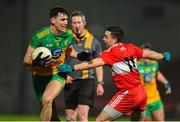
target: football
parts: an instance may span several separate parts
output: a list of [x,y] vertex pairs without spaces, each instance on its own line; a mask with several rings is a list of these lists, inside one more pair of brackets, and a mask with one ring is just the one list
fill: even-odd
[[41,58],[48,56],[50,56],[50,59],[52,59],[52,55],[50,50],[48,48],[44,47],[39,47],[35,49],[32,54],[32,58],[33,60],[36,59],[36,58],[40,52],[43,52],[41,56]]

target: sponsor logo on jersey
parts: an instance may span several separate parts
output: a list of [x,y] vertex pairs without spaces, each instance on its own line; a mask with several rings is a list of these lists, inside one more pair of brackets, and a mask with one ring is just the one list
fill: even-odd
[[49,47],[53,47],[53,44],[46,44],[46,47],[51,48]]
[[125,51],[127,49],[123,46],[121,47],[120,48],[121,51]]
[[55,42],[57,47],[59,46],[60,42],[60,40],[56,40]]

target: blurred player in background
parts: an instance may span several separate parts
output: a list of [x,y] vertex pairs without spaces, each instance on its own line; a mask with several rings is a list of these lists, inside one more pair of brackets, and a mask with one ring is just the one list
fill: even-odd
[[[104,93],[103,84],[103,67],[101,66],[94,69],[78,71],[73,72],[67,76],[67,82],[70,84],[66,84],[64,88],[65,102],[65,109],[66,117],[67,121],[88,121],[88,117],[89,109],[93,106],[94,96],[94,92],[96,84],[95,77],[95,73],[97,77],[97,87],[96,92],[97,90],[97,95],[101,95]],[[72,46],[77,52],[86,51],[94,52],[94,56],[97,57],[101,51],[101,46],[97,39],[85,28],[86,24],[86,22],[85,15],[80,11],[73,11],[71,15],[71,21],[73,33],[73,37]],[[80,60],[69,57],[66,63],[73,65],[81,63],[81,61]]]
[[[165,119],[164,109],[162,101],[160,97],[159,90],[158,90],[156,81],[158,81],[162,83],[165,86],[166,90],[166,94],[170,94],[171,92],[171,87],[169,82],[165,77],[159,70],[158,62],[157,61],[145,58],[142,58],[138,60],[138,69],[140,73],[141,79],[142,82],[145,87],[147,94],[148,99],[147,100],[146,116],[145,120],[148,121],[152,121],[153,119],[156,121],[164,121]],[[151,49],[151,45],[150,43],[146,43],[141,46],[141,48],[144,50],[149,50]]]
[[74,71],[79,70],[89,69],[94,67],[106,65],[111,67],[112,69],[112,77],[115,85],[118,90],[118,92],[114,95],[110,101],[104,108],[101,112],[96,119],[98,121],[106,121],[115,120],[120,117],[124,115],[132,115],[132,120],[143,120],[145,119],[145,115],[146,105],[147,99],[146,92],[143,85],[142,86],[141,81],[137,67],[137,58],[141,57],[154,59],[159,60],[163,59],[167,61],[171,60],[170,59],[170,53],[167,52],[162,54],[151,50],[143,50],[140,48],[132,44],[129,44],[121,43],[121,40],[124,35],[123,31],[118,27],[116,26],[110,26],[105,30],[104,39],[103,37],[104,42],[108,49],[102,52],[99,57],[94,59],[89,62],[84,62],[80,64],[77,64],[73,66],[67,64],[59,65],[58,68],[61,72],[70,72]]
[[[64,73],[60,73],[56,68],[59,64],[63,64],[65,59],[66,53],[75,58],[77,58],[80,60],[88,59],[91,55],[87,55],[91,53],[85,52],[77,53],[74,49],[70,47],[72,40],[72,33],[71,31],[67,29],[68,19],[68,13],[66,9],[58,7],[57,7],[50,9],[50,22],[51,22],[50,26],[45,27],[36,32],[33,36],[27,49],[27,51],[24,58],[24,63],[32,68],[32,76],[34,88],[36,93],[37,99],[40,103],[42,107],[42,108],[40,116],[41,121],[48,121],[53,120],[57,121],[59,120],[57,114],[54,102],[54,100],[64,87],[65,83],[66,74]],[[41,58],[42,53],[38,53],[40,54],[35,58],[37,59],[32,60],[32,53],[36,48],[42,46],[48,48],[52,53],[52,60],[48,57]]]

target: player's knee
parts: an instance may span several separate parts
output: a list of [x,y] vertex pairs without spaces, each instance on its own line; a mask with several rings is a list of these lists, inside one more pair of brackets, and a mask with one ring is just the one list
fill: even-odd
[[110,117],[107,117],[102,115],[98,115],[96,119],[96,122],[107,121],[109,121],[114,120]]
[[96,118],[96,120],[97,122],[104,121],[106,120],[101,116],[99,114]]
[[46,96],[44,96],[43,99],[43,105],[52,105],[52,101],[53,101],[52,97]]
[[87,121],[88,119],[88,114],[84,113],[79,113],[77,114],[78,120],[83,121]]
[[76,121],[76,116],[72,114],[67,114],[66,117],[67,121]]
[[76,119],[76,115],[74,111],[66,111],[66,117],[67,121],[75,121]]

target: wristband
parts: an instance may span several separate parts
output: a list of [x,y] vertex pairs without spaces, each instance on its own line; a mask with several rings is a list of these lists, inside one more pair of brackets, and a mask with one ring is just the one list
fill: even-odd
[[164,52],[163,55],[164,56],[163,60],[168,61],[170,61],[171,55],[169,52]]
[[104,82],[102,81],[98,81],[97,84],[105,85],[104,84]]
[[166,88],[170,88],[171,87],[169,81],[165,81],[165,84],[164,84]]

